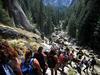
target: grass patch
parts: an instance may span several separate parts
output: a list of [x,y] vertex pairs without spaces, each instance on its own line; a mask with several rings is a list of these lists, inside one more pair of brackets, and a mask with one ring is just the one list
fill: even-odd
[[77,75],[76,71],[74,69],[70,68],[68,72],[69,72],[69,75]]

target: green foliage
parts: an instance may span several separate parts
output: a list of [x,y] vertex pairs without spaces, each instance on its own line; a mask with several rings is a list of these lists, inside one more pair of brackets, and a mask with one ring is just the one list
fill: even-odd
[[76,15],[72,14],[69,20],[68,25],[68,33],[71,37],[75,38],[76,36],[76,29],[75,20],[75,16]]
[[[54,33],[54,28],[57,27],[55,28],[61,29],[60,26],[60,21],[62,21],[64,22],[62,26],[62,29],[68,31],[68,33],[72,38],[76,38],[79,42],[78,41],[79,45],[89,46],[95,49],[95,48],[98,49],[100,48],[99,46],[100,42],[99,43],[100,39],[100,16],[99,18],[100,14],[100,4],[99,0],[74,0],[74,2],[69,8],[65,7],[61,8],[56,8],[50,5],[46,6],[43,5],[43,0],[18,0],[18,1],[25,13],[28,18],[34,27],[38,28],[38,30],[42,33],[43,33],[47,36],[49,36],[53,31]],[[3,8],[3,4],[2,1],[4,0],[0,0],[0,22],[8,25],[12,25],[11,21],[11,17],[10,19],[9,14],[11,15],[13,13],[8,13],[8,11]],[[67,28],[69,29],[66,29]]]
[[1,0],[0,1],[0,22],[10,26],[12,26],[11,20],[8,14],[8,12],[3,9],[3,4]]
[[67,18],[66,22],[68,25],[68,31],[69,35],[73,38],[74,37],[75,39],[75,36],[78,41],[79,45],[82,45],[92,47],[94,49],[98,49],[96,50],[100,49],[99,45],[100,43],[100,16],[99,18],[100,12],[100,2],[97,0],[92,1],[90,0],[76,0],[77,4],[76,4],[69,8],[68,14],[67,16],[68,20]]
[[44,27],[45,28],[44,31],[45,35],[48,36],[53,32],[54,32],[54,26],[52,20],[49,18],[48,18],[46,23]]
[[74,69],[69,69],[69,74],[67,75],[77,75],[77,74]]
[[[51,31],[46,31],[45,29],[45,31],[50,33],[51,35],[52,31],[53,30],[54,30],[54,27],[51,27],[52,25],[56,27],[61,27],[59,25],[59,21],[62,20],[64,20],[66,18],[66,14],[65,10],[68,9],[64,7],[63,9],[59,8],[56,8],[50,5],[46,6],[43,4],[43,0],[18,0],[22,8],[30,21],[30,22],[34,24],[35,23],[38,25],[36,26],[41,33],[43,33],[45,28],[48,27],[47,30],[48,28],[52,28],[52,29],[48,29]],[[48,24],[48,20],[50,20],[49,22]],[[47,26],[47,24],[49,25],[51,26]],[[65,26],[64,28],[66,28]]]

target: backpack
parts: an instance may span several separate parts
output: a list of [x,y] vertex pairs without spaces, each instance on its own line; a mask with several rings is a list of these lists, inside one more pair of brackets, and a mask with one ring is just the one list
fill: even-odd
[[1,66],[2,66],[2,70],[1,69],[0,67],[0,71],[3,71],[4,72],[0,72],[0,75],[15,75],[15,74],[12,69],[8,64],[4,64],[4,65],[0,65]]
[[26,64],[24,61],[21,65],[23,65],[21,67],[23,75],[28,75],[26,74],[31,75],[36,75],[34,67],[29,63],[30,64]]
[[55,59],[57,59],[53,56],[49,56],[47,60],[48,67],[50,68],[54,68],[56,66],[56,62]]
[[30,63],[31,66],[33,67],[35,75],[42,75],[42,73],[40,65],[37,59],[35,58],[31,58]]
[[96,60],[94,58],[91,62],[91,65],[95,65],[96,64]]

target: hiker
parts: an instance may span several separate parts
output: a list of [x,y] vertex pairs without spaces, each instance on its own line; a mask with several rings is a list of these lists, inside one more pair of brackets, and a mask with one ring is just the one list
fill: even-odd
[[70,51],[66,51],[68,52],[64,51],[64,52],[59,50],[58,53],[57,57],[58,55],[58,66],[61,67],[62,67],[62,71],[64,71],[64,67],[66,66],[69,67],[65,64],[67,64],[69,60],[69,57]]
[[66,55],[68,64],[70,64],[70,50],[68,48]]
[[[19,65],[17,61],[17,55],[13,48],[9,45],[7,41],[4,41],[0,43],[0,75],[22,75],[22,73]],[[10,63],[13,62],[14,59],[15,61],[14,67],[13,64]]]
[[34,54],[37,53],[37,50],[35,46],[34,49],[32,51],[32,57],[30,61],[31,66],[33,66],[34,67],[37,74],[38,75],[42,75],[42,73],[39,61],[34,57]]
[[93,72],[94,70],[94,66],[96,65],[96,61],[95,57],[92,57],[92,60],[90,62],[90,67],[92,70]]
[[51,75],[54,75],[53,73],[55,69],[55,75],[58,75],[57,74],[57,66],[56,66],[58,62],[56,54],[57,53],[53,50],[51,50],[48,55],[47,60],[48,67],[51,69]]
[[43,51],[43,47],[39,47],[38,50],[38,52],[34,54],[34,58],[36,58],[37,59],[39,63],[41,68],[42,68],[43,72],[43,75],[47,74],[46,73],[46,67],[45,60],[44,56],[42,52]]
[[74,61],[74,51],[73,49],[71,53],[69,53],[69,60],[70,62],[69,63],[72,68],[72,61]]
[[73,49],[69,56],[71,61],[73,61],[74,57],[74,51]]
[[80,49],[78,53],[77,51],[77,55],[78,59],[80,59],[81,60],[83,55],[83,51]]
[[40,65],[37,59],[33,57],[32,57],[30,61],[30,64],[34,69],[36,75],[42,75],[42,73]]
[[85,56],[82,61],[82,62],[85,66],[85,68],[83,70],[84,73],[86,69],[86,71],[87,73],[89,68],[90,64],[89,66],[90,62],[90,58],[88,61],[86,58]]
[[79,59],[76,64],[76,68],[79,74],[82,75],[81,72],[82,67],[82,63]]
[[26,51],[25,57],[25,61],[22,62],[21,67],[23,74],[24,75],[37,75],[35,68],[30,64],[31,56],[32,56],[32,52],[30,51]]

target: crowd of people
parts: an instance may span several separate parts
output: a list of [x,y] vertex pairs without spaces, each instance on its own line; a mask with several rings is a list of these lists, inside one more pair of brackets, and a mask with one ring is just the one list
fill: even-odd
[[[87,59],[82,50],[83,49],[79,49],[78,53],[77,51],[76,53],[75,50],[71,50],[66,46],[65,48],[64,43],[56,43],[60,46],[56,48],[55,49],[54,43],[52,46],[49,52],[46,52],[41,45],[38,49],[39,50],[33,50],[28,48],[25,50],[22,48],[19,49],[23,51],[23,55],[25,56],[21,57],[21,55],[19,51],[18,52],[19,48],[15,48],[10,45],[7,41],[3,41],[1,42],[0,43],[0,75],[47,75],[46,72],[46,71],[49,67],[51,71],[51,75],[57,75],[57,71],[60,67],[61,68],[63,73],[64,71],[64,67],[69,65],[75,69],[76,69],[79,74],[81,75],[83,65],[84,66],[85,66],[83,70],[83,72],[88,72],[88,70],[94,71],[94,66],[96,63],[96,61],[94,57],[90,58]],[[75,64],[75,66],[72,65],[72,62],[76,63]]]

